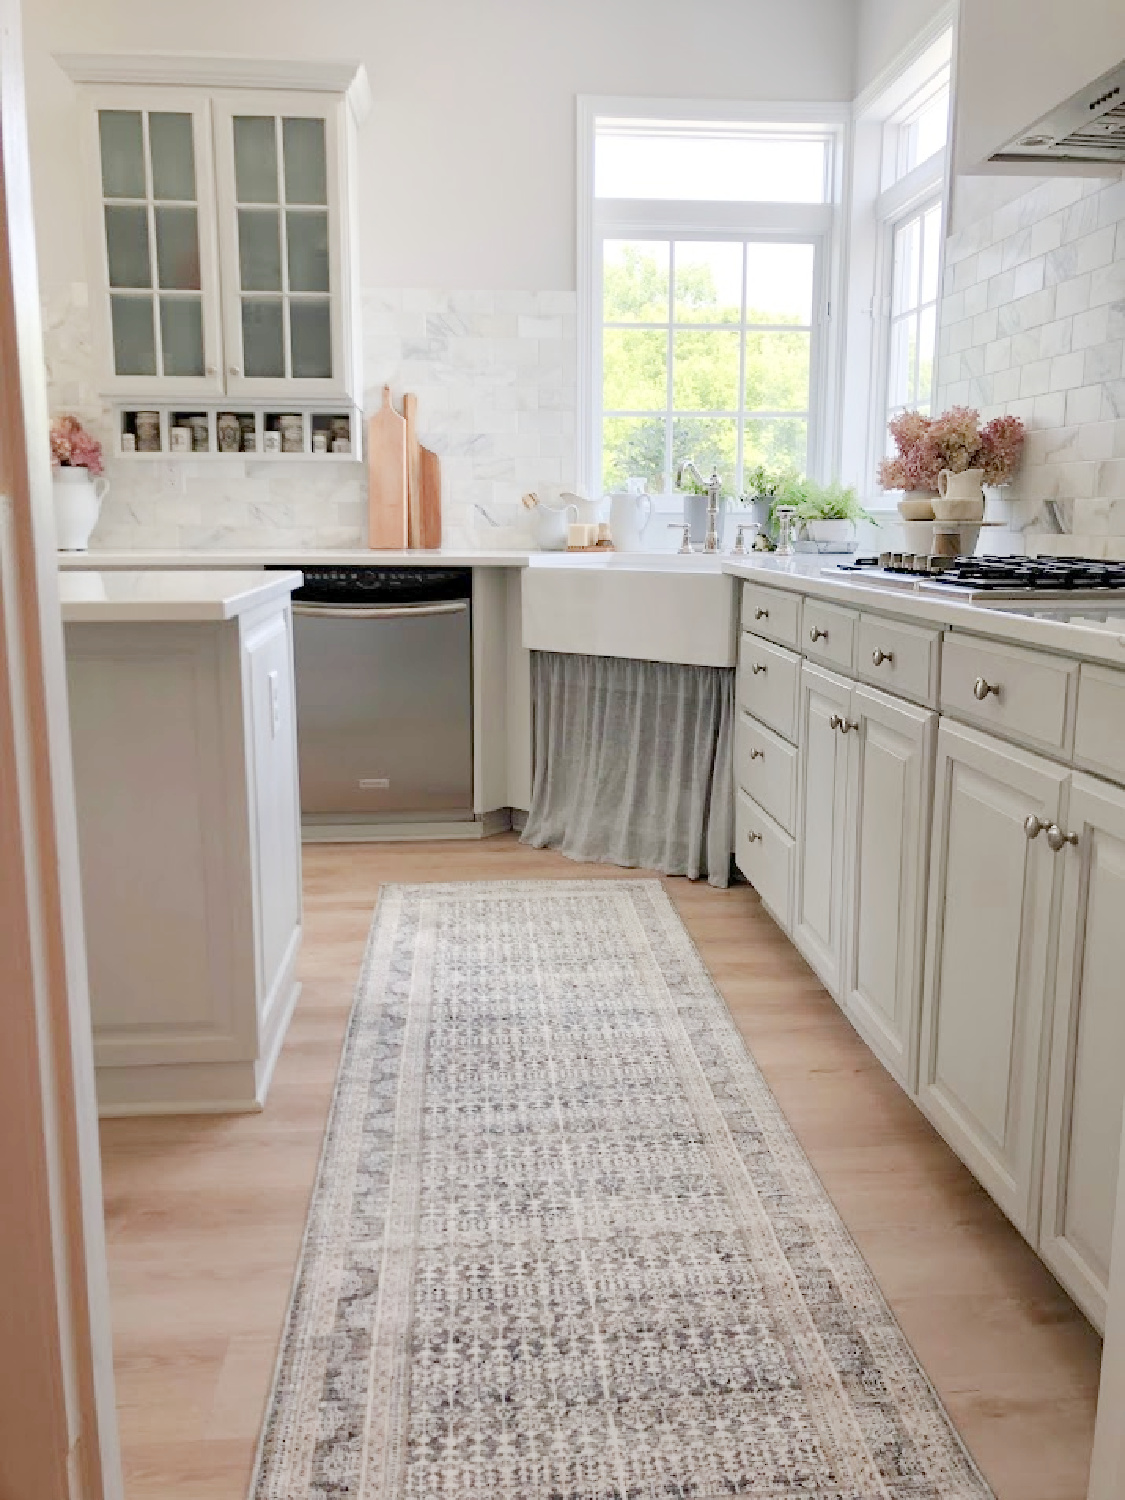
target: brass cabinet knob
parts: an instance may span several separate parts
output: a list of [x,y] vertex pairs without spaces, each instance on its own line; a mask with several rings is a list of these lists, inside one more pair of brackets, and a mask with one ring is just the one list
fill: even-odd
[[999,685],[988,683],[984,677],[978,676],[974,682],[972,691],[977,700],[983,702],[991,693],[999,697],[1001,689]]
[[1048,829],[1050,825],[1042,820],[1037,815],[1031,814],[1025,818],[1023,826],[1026,837],[1030,841],[1038,837],[1040,833]]
[[747,836],[749,843],[757,842],[762,840],[762,835],[760,832],[750,831]]
[[767,672],[767,668],[766,664],[758,663],[752,663],[752,673],[756,675]]
[[828,630],[814,625],[810,631],[810,640],[815,643],[819,640],[828,638]]
[[839,714],[833,713],[829,719],[829,727],[833,730],[838,730],[844,721]]
[[1053,823],[1046,829],[1047,842],[1053,852],[1058,853],[1067,845],[1077,846],[1081,840],[1079,834],[1074,832],[1064,832],[1057,824]]
[[894,653],[883,651],[880,647],[872,652],[872,662],[876,667],[884,663],[892,663],[894,659]]
[[758,607],[755,610],[754,616],[755,620],[768,619],[769,617],[769,612],[768,608]]
[[758,748],[750,750],[750,761],[761,758],[764,759],[764,750]]

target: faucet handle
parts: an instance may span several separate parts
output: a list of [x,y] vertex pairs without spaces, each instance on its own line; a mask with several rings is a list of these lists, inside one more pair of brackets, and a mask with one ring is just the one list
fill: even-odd
[[691,543],[691,523],[673,522],[667,523],[670,529],[677,529],[682,531],[682,540],[678,551],[680,555],[691,555],[694,550]]
[[760,524],[754,521],[746,521],[737,523],[735,541],[732,548],[732,554],[740,556],[747,555],[748,551],[744,539],[744,533],[750,529],[756,537],[760,530]]

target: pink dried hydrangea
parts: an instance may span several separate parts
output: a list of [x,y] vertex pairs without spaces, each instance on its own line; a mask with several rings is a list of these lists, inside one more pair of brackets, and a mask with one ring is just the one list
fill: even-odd
[[985,482],[991,485],[1007,483],[1018,466],[1024,438],[1024,425],[1017,417],[998,417],[981,428],[978,411],[957,405],[933,420],[914,411],[901,413],[888,424],[897,454],[880,461],[877,478],[883,488],[936,492],[940,470],[948,469],[956,474],[978,466],[985,470]]
[[1018,468],[1025,438],[1025,429],[1021,420],[1012,416],[1000,416],[991,421],[981,430],[981,456],[979,461],[985,472],[985,482],[992,486],[1007,483]]
[[100,475],[104,469],[101,443],[89,433],[73,415],[65,414],[54,419],[51,424],[50,437],[52,464],[57,467],[85,467],[92,477]]

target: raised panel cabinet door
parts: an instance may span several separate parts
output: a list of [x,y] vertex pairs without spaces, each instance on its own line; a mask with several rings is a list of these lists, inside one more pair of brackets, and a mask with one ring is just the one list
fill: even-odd
[[906,1090],[914,1093],[924,954],[925,903],[936,713],[858,686],[853,694],[853,716],[858,722],[850,811],[846,891],[847,906],[844,1007],[854,1026]]
[[1066,819],[1059,832],[1078,842],[1053,838],[1064,873],[1050,1068],[1040,1241],[1040,1253],[1097,1328],[1104,1331],[1125,1088],[1125,793],[1077,773],[1073,781]]
[[248,693],[252,824],[254,832],[255,897],[260,1031],[267,1028],[270,1008],[289,999],[292,967],[301,933],[301,869],[299,796],[296,765],[295,699],[291,644],[291,615],[286,607],[247,627],[244,643],[244,691]]
[[800,740],[797,868],[793,940],[837,1000],[841,992],[844,920],[843,884],[846,831],[849,754],[856,736],[851,717],[852,684],[807,662],[800,672]]
[[1043,1104],[1040,1082],[1044,1019],[1051,976],[1048,970],[1059,863],[1047,842],[1047,831],[1058,819],[1067,770],[973,730],[942,721],[938,737],[918,1101],[924,1112],[1021,1232],[1034,1243],[1037,1235]]

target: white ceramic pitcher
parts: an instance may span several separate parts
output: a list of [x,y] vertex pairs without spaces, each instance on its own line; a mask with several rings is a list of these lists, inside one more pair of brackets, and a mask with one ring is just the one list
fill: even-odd
[[646,494],[635,494],[620,492],[610,496],[610,528],[613,545],[616,550],[625,552],[642,550],[644,533],[652,516],[652,499]]
[[571,521],[577,521],[579,517],[576,505],[570,504],[556,508],[539,503],[532,511],[532,528],[536,544],[541,550],[565,550],[568,542],[568,527]]
[[938,496],[933,502],[934,515],[937,520],[951,522],[981,522],[984,516],[984,498],[982,488],[984,469],[977,467],[957,473],[942,468],[938,476]]

